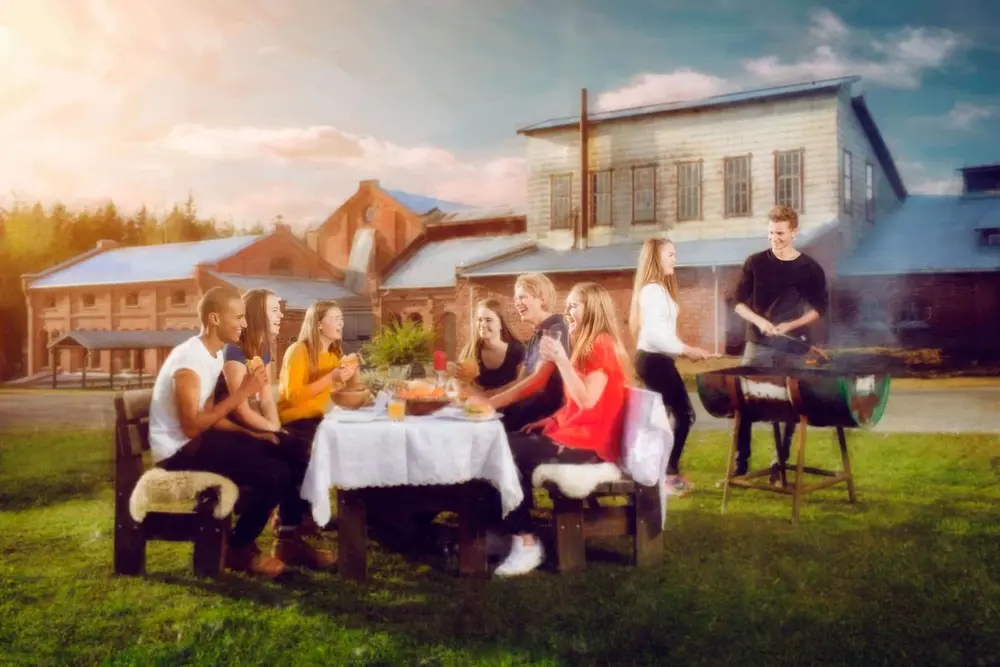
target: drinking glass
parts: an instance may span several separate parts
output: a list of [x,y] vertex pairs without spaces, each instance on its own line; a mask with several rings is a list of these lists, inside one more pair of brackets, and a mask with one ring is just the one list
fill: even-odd
[[387,410],[387,414],[389,421],[395,421],[393,422],[403,421],[405,417],[406,407],[406,403],[405,399],[398,398],[394,396],[389,399]]

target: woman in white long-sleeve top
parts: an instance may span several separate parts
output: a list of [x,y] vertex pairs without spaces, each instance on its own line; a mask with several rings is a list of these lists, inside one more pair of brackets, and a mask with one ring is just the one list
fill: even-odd
[[661,394],[664,404],[674,417],[674,443],[668,463],[668,490],[677,495],[683,495],[691,489],[690,483],[680,474],[679,461],[687,438],[695,419],[694,410],[682,378],[675,364],[675,358],[681,356],[696,360],[702,360],[716,355],[699,348],[685,344],[678,336],[677,325],[679,310],[677,302],[677,284],[675,275],[676,251],[674,244],[668,239],[649,239],[644,243],[640,253],[632,297],[629,321],[630,328],[636,343],[635,367],[637,375],[649,389]]

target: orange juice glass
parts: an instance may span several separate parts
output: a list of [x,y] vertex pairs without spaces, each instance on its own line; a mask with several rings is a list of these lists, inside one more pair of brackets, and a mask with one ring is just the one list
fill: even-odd
[[388,403],[387,410],[389,421],[403,421],[405,417],[405,410],[406,404],[404,399],[395,398],[391,398]]

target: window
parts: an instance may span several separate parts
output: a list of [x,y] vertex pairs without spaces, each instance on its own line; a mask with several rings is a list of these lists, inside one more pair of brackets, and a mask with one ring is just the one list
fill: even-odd
[[853,210],[852,189],[853,182],[852,179],[852,157],[851,152],[845,149],[843,155],[842,176],[843,174],[842,192],[843,212],[847,214],[851,215]]
[[874,168],[872,164],[866,162],[865,169],[865,206],[866,220],[870,221],[874,221],[875,217],[875,201]]
[[980,232],[980,244],[988,246],[1000,246],[1000,228],[996,227],[986,227],[979,230]]
[[655,194],[656,196],[655,177],[656,170],[654,166],[633,167],[632,176],[632,222],[654,222],[656,217]]
[[81,297],[81,304],[83,308],[94,308],[96,305],[96,298],[94,294],[90,293],[84,293]]
[[613,180],[611,170],[591,172],[592,226],[609,226],[613,225],[612,200]]
[[775,204],[789,206],[798,212],[802,212],[804,171],[804,153],[801,149],[791,151],[780,151],[775,153]]
[[44,300],[44,309],[55,309],[57,304],[55,296],[47,296]]
[[293,264],[291,258],[283,256],[271,258],[269,265],[269,273],[272,275],[281,275],[288,276],[293,275]]
[[138,292],[128,292],[125,297],[125,305],[128,307],[137,307],[139,304],[139,296]]
[[176,290],[171,293],[170,300],[171,306],[182,306],[186,304],[187,298],[186,292],[182,290]]
[[100,370],[102,359],[102,350],[90,350],[87,355],[87,365],[89,370]]
[[701,220],[702,216],[702,161],[678,162],[677,167],[677,221]]
[[572,174],[553,175],[550,180],[550,229],[572,229]]
[[750,155],[730,158],[724,158],[724,217],[742,217],[751,215]]

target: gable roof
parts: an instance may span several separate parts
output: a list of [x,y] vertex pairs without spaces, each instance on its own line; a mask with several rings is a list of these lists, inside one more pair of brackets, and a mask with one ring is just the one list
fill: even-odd
[[401,190],[381,188],[384,192],[417,215],[425,215],[435,210],[448,213],[470,209],[475,207],[464,204],[428,197],[423,195],[410,193]]
[[[823,92],[832,92],[861,81],[859,76],[844,77],[735,92],[693,100],[678,101],[655,104],[616,110],[588,113],[587,120],[590,125],[656,115],[753,102],[758,102],[781,98],[796,97]],[[551,119],[518,129],[518,134],[528,134],[576,126],[580,121],[580,115]]]
[[227,282],[243,292],[257,288],[269,289],[285,302],[287,309],[304,310],[318,300],[346,300],[359,296],[342,285],[330,280],[326,280],[276,276],[259,276],[210,272],[213,275]]
[[898,208],[877,222],[851,252],[838,262],[837,272],[839,276],[889,275],[933,273],[1000,272],[1000,247],[983,245],[980,239],[983,228],[1000,227],[1000,197],[967,198],[951,195],[910,195]]
[[464,267],[531,245],[530,240],[525,234],[491,237],[484,236],[474,237],[463,237],[429,242],[389,275],[380,287],[387,289],[442,288],[456,286],[456,271]]
[[893,159],[891,153],[878,128],[863,96],[859,95],[852,98],[851,105],[863,129],[871,144],[891,186],[899,199],[904,200],[909,196],[907,191]]
[[261,240],[264,235],[248,235],[200,241],[154,245],[125,247],[107,250],[86,258],[63,269],[58,267],[42,274],[30,284],[29,288],[42,288],[122,284],[179,280],[193,278],[198,264],[215,264]]

